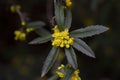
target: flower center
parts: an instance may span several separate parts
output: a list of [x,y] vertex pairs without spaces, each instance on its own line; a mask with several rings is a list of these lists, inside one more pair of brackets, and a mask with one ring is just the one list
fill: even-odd
[[54,38],[52,42],[52,45],[56,47],[60,47],[63,48],[64,47],[69,48],[71,44],[72,45],[74,41],[74,38],[70,37],[69,34],[68,29],[64,29],[66,30],[60,32],[57,25],[53,28],[54,32],[52,35],[53,39]]

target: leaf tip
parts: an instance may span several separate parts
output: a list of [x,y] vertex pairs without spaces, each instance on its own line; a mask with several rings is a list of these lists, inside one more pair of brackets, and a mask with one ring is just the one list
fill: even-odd
[[106,27],[106,31],[110,29],[111,28]]
[[31,45],[31,44],[35,44],[34,43],[32,40],[31,42],[27,43]]
[[42,72],[41,77],[44,77],[45,75],[45,73],[43,73]]
[[96,58],[95,55],[92,55],[89,57]]
[[105,31],[109,30],[109,28],[104,26],[102,26],[104,30]]
[[96,58],[95,55],[95,54],[91,49],[91,54],[87,55],[92,58]]

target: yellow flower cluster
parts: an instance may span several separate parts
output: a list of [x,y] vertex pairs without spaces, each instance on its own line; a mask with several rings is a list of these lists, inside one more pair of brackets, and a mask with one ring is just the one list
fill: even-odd
[[63,68],[64,68],[64,65],[62,63],[61,66],[58,67],[56,72],[57,74],[60,78],[64,78],[64,76],[65,76],[63,72],[59,71]]
[[72,45],[74,41],[74,38],[70,37],[69,34],[68,29],[64,29],[66,30],[60,32],[57,25],[53,28],[54,32],[52,36],[54,39],[52,42],[52,45],[56,47],[60,47],[63,48],[64,47],[69,48],[71,44]]
[[17,30],[13,33],[15,34],[15,38],[13,39],[18,40],[24,41],[26,38],[26,34],[23,32],[19,30]]
[[66,0],[66,5],[67,7],[71,7],[72,5],[72,4],[71,0]]
[[13,13],[17,11],[15,10],[20,10],[21,8],[21,6],[19,5],[11,5],[10,8],[11,12],[13,12]]
[[79,76],[79,70],[75,70],[73,76],[69,79],[72,80],[81,80],[81,78]]
[[[20,30],[16,30],[15,32],[14,30],[15,38],[13,39],[18,40],[24,41],[26,38],[26,33]],[[30,28],[26,28],[26,32],[28,33],[35,30],[36,29]]]

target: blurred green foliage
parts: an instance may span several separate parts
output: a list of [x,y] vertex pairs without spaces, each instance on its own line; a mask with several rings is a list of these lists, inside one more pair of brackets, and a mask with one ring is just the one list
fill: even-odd
[[[82,54],[77,54],[81,52],[76,51],[78,59],[79,59],[78,62],[80,70],[80,75],[83,80],[120,80],[120,49],[119,51],[120,45],[120,39],[119,35],[120,29],[120,0],[73,0],[74,4],[72,9],[73,15],[73,21],[72,26],[75,26],[70,30],[77,28],[85,27],[87,25],[97,24],[104,25],[110,28],[110,30],[105,34],[104,34],[90,38],[85,39],[91,47],[92,48],[96,55],[96,59],[93,59],[86,56]],[[11,13],[9,9],[11,4],[12,4],[12,0],[0,0],[0,52],[0,80],[45,80],[47,79],[42,79],[40,78],[41,68],[46,57],[49,51],[49,48],[48,43],[37,45],[28,45],[28,42],[32,40],[34,37],[39,36],[34,33],[32,33],[28,36],[27,41],[24,42],[14,41],[14,36],[13,32],[20,27],[20,21],[18,15],[15,13]],[[53,9],[46,11],[47,1],[45,0],[14,0],[14,3],[19,4],[22,6],[22,12],[27,16],[28,20],[28,22],[31,21],[35,21],[40,20],[45,21],[43,22],[49,22],[47,16],[46,12],[53,11],[51,10]],[[49,30],[50,28],[50,24],[48,23],[48,25],[44,27]],[[48,76],[50,75],[49,73]]]

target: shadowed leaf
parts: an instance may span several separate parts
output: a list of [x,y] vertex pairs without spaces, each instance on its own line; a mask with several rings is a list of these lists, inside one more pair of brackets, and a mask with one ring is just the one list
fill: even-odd
[[39,28],[41,29],[37,29],[35,32],[42,37],[46,36],[50,36],[51,34],[49,31],[43,28]]
[[48,79],[49,80],[57,80],[58,77],[60,77],[56,74],[53,75],[53,76]]
[[36,22],[31,22],[26,25],[27,27],[32,28],[36,28],[34,29],[41,28],[43,26],[45,26],[45,23],[41,21],[34,21]]
[[58,48],[52,47],[52,48],[46,59],[42,69],[42,72],[41,77],[43,77],[50,69],[54,63],[58,55]]

